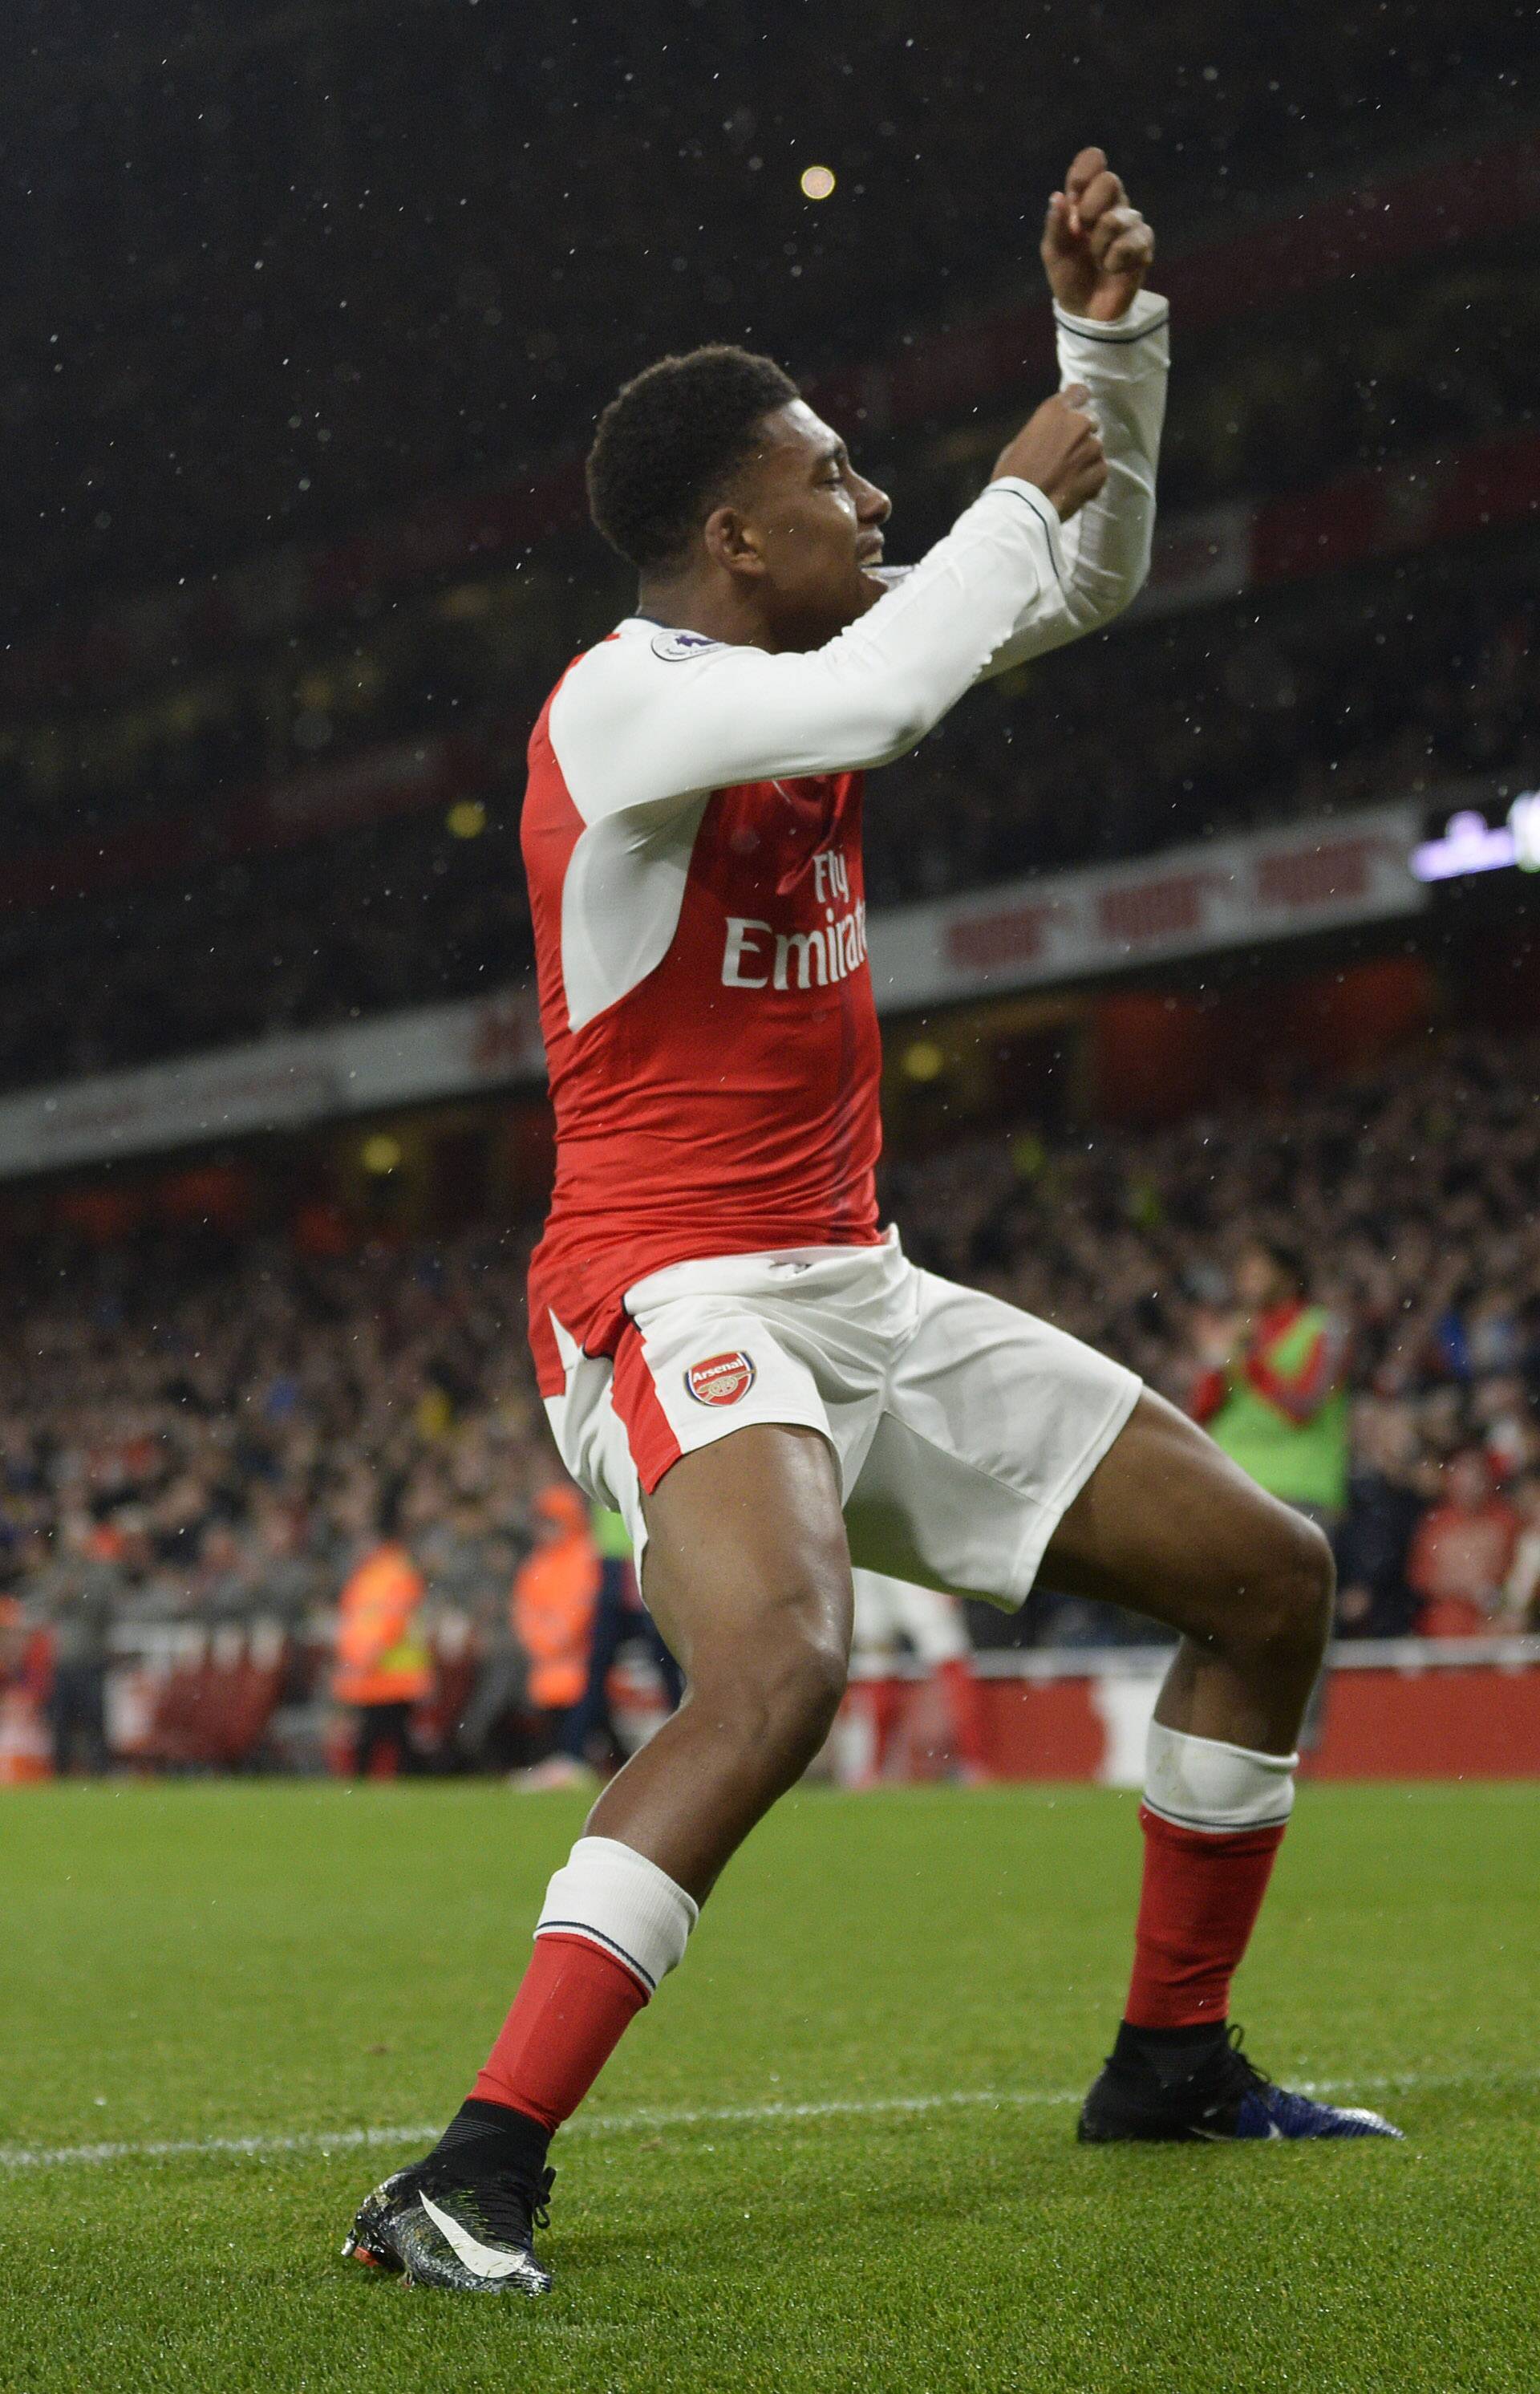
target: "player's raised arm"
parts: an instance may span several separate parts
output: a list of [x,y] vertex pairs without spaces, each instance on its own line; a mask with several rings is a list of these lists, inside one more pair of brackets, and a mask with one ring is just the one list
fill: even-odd
[[989,664],[991,675],[1104,625],[1130,604],[1148,574],[1155,509],[1155,477],[1168,370],[1167,304],[1143,287],[1154,256],[1154,236],[1099,149],[1086,148],[1073,160],[1063,189],[1050,198],[1040,248],[1054,303],[1061,382],[1087,389],[1106,459],[1105,483],[1067,529],[1063,547],[1067,571],[1062,585],[1036,596],[1023,611],[1009,640]]

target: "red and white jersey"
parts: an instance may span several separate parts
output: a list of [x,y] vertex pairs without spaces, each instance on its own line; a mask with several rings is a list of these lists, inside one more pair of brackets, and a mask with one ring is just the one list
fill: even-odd
[[648,1275],[687,1258],[875,1243],[880,1048],[867,954],[861,843],[862,770],[902,755],[980,678],[1106,624],[1135,594],[1148,568],[1166,363],[1165,303],[1143,294],[1116,326],[1059,318],[1061,378],[1089,385],[1111,469],[1106,490],[1066,526],[1033,484],[994,481],[917,566],[898,576],[869,612],[818,651],[779,655],[633,618],[568,668],[533,733],[522,829],[557,1140],[557,1190],[531,1275],[530,1329],[544,1394],[559,1394],[573,1350],[613,1356],[625,1323],[625,1291]]

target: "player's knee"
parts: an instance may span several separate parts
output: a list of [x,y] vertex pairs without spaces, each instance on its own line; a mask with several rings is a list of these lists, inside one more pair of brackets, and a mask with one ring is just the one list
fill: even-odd
[[846,1690],[849,1659],[827,1638],[813,1634],[798,1638],[778,1664],[766,1691],[771,1743],[798,1772],[805,1768],[825,1743]]
[[788,1629],[750,1653],[739,1653],[716,1675],[717,1685],[697,1694],[740,1743],[770,1767],[775,1776],[796,1778],[820,1750],[831,1729],[847,1684],[848,1658],[838,1642],[818,1629]]
[[1257,1590],[1252,1625],[1271,1652],[1316,1664],[1323,1653],[1332,1624],[1335,1597],[1335,1562],[1329,1540],[1318,1526],[1301,1515],[1281,1506],[1273,1519],[1265,1565]]

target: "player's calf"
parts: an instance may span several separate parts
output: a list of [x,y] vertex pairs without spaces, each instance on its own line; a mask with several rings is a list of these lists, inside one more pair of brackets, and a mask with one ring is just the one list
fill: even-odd
[[1177,1730],[1157,1719],[1150,1727],[1142,1823],[1145,1855],[1131,1984],[1114,2048],[1086,2100],[1078,2127],[1082,2142],[1359,2138],[1397,2135],[1375,2112],[1328,2106],[1276,2086],[1245,2058],[1229,2018],[1231,1980],[1249,1941],[1293,1806],[1296,1755],[1275,1755]]
[[1296,1735],[1323,1659],[1332,1614],[1334,1573],[1330,1546],[1315,1525],[1262,1492],[1170,1406],[1145,1392],[1125,1429],[1060,1526],[1046,1566],[1057,1585],[1136,1606],[1178,1629],[1182,1639],[1161,1692],[1150,1735],[1141,1822],[1145,1852],[1131,1985],[1113,2051],[1086,2104],[1080,2133],[1088,2141],[1225,2136],[1292,2137],[1387,2134],[1373,2114],[1343,2113],[1281,2093],[1239,2058],[1229,2025],[1230,1986],[1247,1947],[1293,1806]]
[[534,1952],[507,2018],[466,2103],[425,2161],[386,2181],[362,2206],[344,2252],[446,2291],[542,2293],[550,2282],[532,2246],[553,2180],[546,2158],[552,2134],[577,2108],[625,2029],[682,1956],[698,1912],[693,1900],[646,1857],[616,1840],[582,1836],[549,1883],[535,1933]]

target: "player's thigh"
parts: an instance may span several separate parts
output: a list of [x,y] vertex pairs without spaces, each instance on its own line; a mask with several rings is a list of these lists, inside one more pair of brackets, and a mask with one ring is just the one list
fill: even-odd
[[643,1502],[647,1532],[642,1593],[669,1646],[692,1682],[757,1652],[809,1656],[842,1673],[848,1661],[851,1632],[851,1579],[836,1455],[826,1437],[803,1425],[751,1424],[680,1457]]
[[698,1682],[707,1638],[741,1635],[744,1617],[788,1608],[790,1587],[823,1589],[832,1552],[848,1651],[848,1566],[838,1512],[844,1470],[840,1440],[859,1431],[858,1408],[847,1405],[832,1419],[813,1363],[742,1297],[693,1291],[635,1314],[617,1348],[612,1373],[582,1388],[583,1363],[570,1373],[568,1401],[548,1408],[566,1466],[591,1493],[620,1507],[632,1540],[644,1601],[677,1659]]
[[1117,1439],[1064,1512],[1047,1546],[1042,1577],[1058,1592],[1121,1603],[1199,1638],[1220,1638],[1250,1618],[1261,1627],[1275,1610],[1290,1610],[1329,1575],[1328,1549],[1315,1527],[1259,1487],[1183,1414],[1146,1388]]

